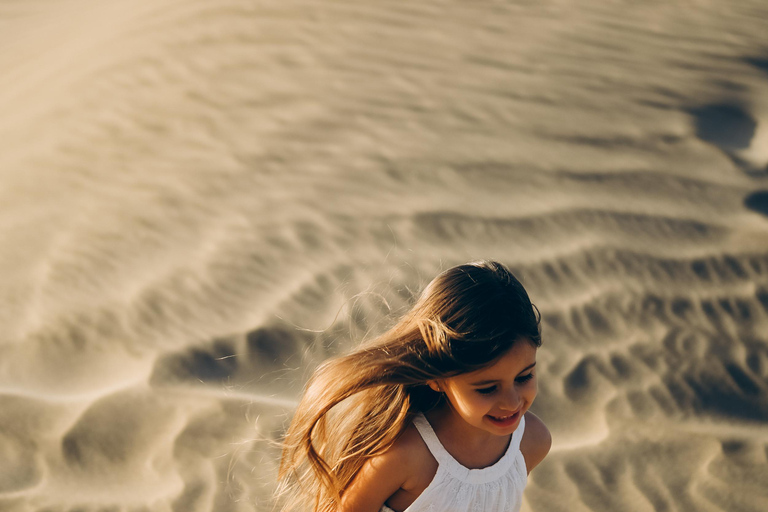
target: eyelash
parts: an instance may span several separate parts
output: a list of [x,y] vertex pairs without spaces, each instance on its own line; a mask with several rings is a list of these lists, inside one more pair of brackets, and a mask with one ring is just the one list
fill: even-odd
[[[487,395],[491,394],[495,392],[497,388],[495,385],[487,388],[476,389],[476,392],[483,395]],[[525,383],[529,381],[534,377],[534,373],[529,373],[529,374],[519,377],[514,381],[520,384]]]

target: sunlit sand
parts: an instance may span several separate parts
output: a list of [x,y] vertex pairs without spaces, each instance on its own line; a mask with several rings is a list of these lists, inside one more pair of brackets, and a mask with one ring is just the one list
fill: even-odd
[[528,512],[692,511],[765,512],[768,501],[768,6],[763,0],[704,2],[462,2],[183,0],[7,0],[0,2],[0,387],[0,509],[7,512],[271,511],[279,440],[305,379],[319,362],[384,329],[440,269],[476,258],[496,258],[513,268],[543,313],[543,346],[539,353],[540,391],[533,409],[551,427],[553,452],[531,476],[523,505]]

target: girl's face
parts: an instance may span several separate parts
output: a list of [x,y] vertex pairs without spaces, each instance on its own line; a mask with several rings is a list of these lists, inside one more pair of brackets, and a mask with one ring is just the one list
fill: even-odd
[[432,389],[445,393],[450,405],[451,412],[459,417],[471,426],[495,435],[508,435],[515,431],[519,424],[520,420],[531,405],[537,393],[537,383],[535,374],[536,354],[537,349],[524,338],[514,343],[511,349],[492,364],[483,369],[449,378],[428,383]]

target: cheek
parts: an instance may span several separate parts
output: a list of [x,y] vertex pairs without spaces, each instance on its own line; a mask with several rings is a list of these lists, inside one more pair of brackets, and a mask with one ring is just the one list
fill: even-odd
[[536,396],[538,391],[538,381],[534,378],[529,384],[528,388],[525,391],[525,396],[528,398],[529,402],[532,402]]
[[484,396],[486,395],[479,395],[468,400],[468,407],[472,412],[477,413],[485,413],[494,406],[498,399],[492,395]]
[[465,413],[473,413],[491,406],[492,404],[492,399],[479,394],[475,395],[469,394],[458,394],[451,397],[454,407]]

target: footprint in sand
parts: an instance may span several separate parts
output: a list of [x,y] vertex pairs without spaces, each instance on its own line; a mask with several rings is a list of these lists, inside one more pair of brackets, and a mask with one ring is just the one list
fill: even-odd
[[697,136],[702,140],[717,146],[727,154],[737,166],[749,175],[757,176],[764,175],[768,172],[768,124],[760,122],[755,113],[736,103],[723,103],[706,105],[689,111],[694,118]]
[[[728,154],[737,165],[751,175],[768,173],[768,141],[768,137],[761,137],[758,123],[752,115],[739,105],[723,103],[704,106],[690,111],[694,117],[696,125],[696,135],[701,139],[719,147]],[[768,217],[768,190],[758,190],[745,197],[744,204],[747,208]],[[751,64],[768,70],[768,60],[761,61],[753,60]]]
[[696,122],[696,135],[701,139],[716,145],[729,153],[734,151],[748,148],[755,134],[757,124],[754,118],[740,106],[729,104],[712,104],[690,111]]
[[768,217],[768,190],[761,190],[752,193],[746,197],[744,203],[747,208]]

